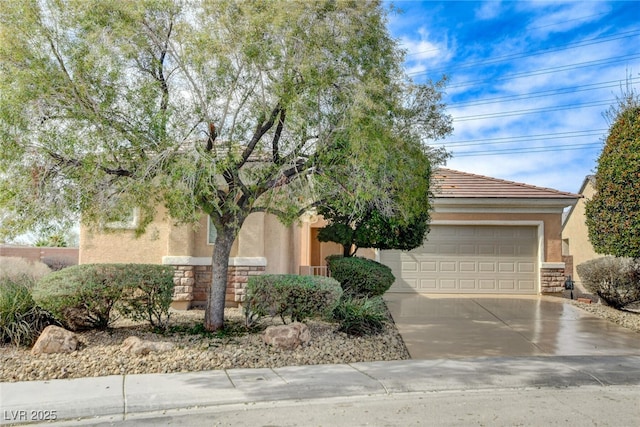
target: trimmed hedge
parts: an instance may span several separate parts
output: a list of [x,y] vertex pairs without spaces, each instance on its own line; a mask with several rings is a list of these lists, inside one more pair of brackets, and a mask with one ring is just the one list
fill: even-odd
[[335,279],[340,283],[345,293],[351,296],[358,297],[373,297],[383,295],[391,286],[395,280],[390,268],[384,265],[370,259],[355,257],[345,257],[337,255],[333,255],[326,258],[331,275]]
[[627,305],[635,302],[640,301],[640,260],[629,258],[618,258],[609,256],[588,261],[577,266],[577,270],[584,285],[589,291],[596,294],[609,305],[617,309],[621,309]]
[[88,264],[69,267],[50,274],[39,281],[33,292],[34,299],[39,305],[52,313],[56,319],[69,329],[78,330],[109,327],[112,310],[117,305],[122,314],[134,320],[146,319],[154,326],[166,326],[166,321],[173,291],[173,270],[170,266],[138,264]]
[[174,285],[173,278],[175,269],[171,266],[142,264],[128,265],[126,269],[128,274],[124,284],[125,288],[122,297],[116,305],[116,309],[126,317],[136,321],[147,321],[151,326],[162,329],[167,329],[170,316],[169,310],[173,299]]
[[56,323],[50,314],[36,305],[29,290],[32,286],[32,279],[25,276],[21,278],[6,277],[0,277],[0,343],[11,343],[17,345],[31,345],[45,327]]
[[285,317],[289,317],[291,321],[301,321],[307,318],[318,317],[330,317],[333,310],[343,293],[339,283],[335,279],[318,276],[279,275],[263,275],[250,277],[248,282],[246,299],[244,303],[245,316],[248,326],[257,318],[263,316],[280,316],[285,324]]

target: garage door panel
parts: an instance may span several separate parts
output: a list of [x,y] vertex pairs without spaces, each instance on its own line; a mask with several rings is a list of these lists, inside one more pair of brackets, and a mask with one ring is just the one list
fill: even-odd
[[439,288],[443,290],[454,290],[457,288],[455,279],[441,279],[438,284],[439,284]]
[[418,263],[413,261],[405,261],[401,263],[403,273],[404,272],[418,272]]
[[459,251],[458,250],[458,246],[453,244],[440,244],[439,246],[438,244],[437,254],[446,256],[447,255],[457,255]]
[[516,281],[514,280],[500,280],[499,283],[499,288],[500,290],[504,290],[515,291],[516,289]]
[[496,266],[494,262],[480,262],[478,263],[479,267],[479,271],[485,273],[495,273],[496,271]]
[[513,263],[509,262],[511,263],[499,263],[498,266],[498,271],[501,273],[512,273],[516,271],[516,267]]
[[439,263],[439,272],[446,273],[457,272],[457,267],[456,269],[457,263],[454,261],[443,261]]
[[496,290],[496,280],[494,279],[481,279],[478,281],[479,287],[479,289],[486,291],[489,290]]
[[472,279],[460,279],[460,289],[463,290],[471,290],[475,289],[476,285],[476,281]]
[[534,273],[535,271],[535,267],[534,263],[526,262],[519,262],[518,265],[518,272],[521,273]]
[[412,291],[432,293],[443,292],[484,293],[535,293],[537,288],[537,243],[538,235],[536,227],[487,226],[450,226],[432,225],[428,239],[422,247],[409,251],[380,251],[380,261],[392,268],[396,279],[391,291]]
[[500,245],[499,248],[498,252],[500,256],[515,256],[517,253],[516,247],[512,245]]
[[462,274],[463,273],[477,272],[478,268],[478,264],[476,262],[470,261],[460,261],[459,265],[460,265],[459,270]]
[[525,291],[529,291],[534,292],[536,288],[534,280],[519,280],[518,283],[518,290]]
[[486,244],[481,244],[479,245],[478,246],[478,255],[483,256],[492,256],[496,255],[496,248],[494,245]]
[[475,245],[461,244],[459,246],[459,254],[462,255],[476,255],[477,251],[477,247]]

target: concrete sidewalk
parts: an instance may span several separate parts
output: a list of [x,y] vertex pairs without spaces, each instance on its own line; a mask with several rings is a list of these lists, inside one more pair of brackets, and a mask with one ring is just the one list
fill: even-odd
[[0,423],[4,425],[42,422],[48,419],[71,420],[110,416],[112,421],[124,420],[130,415],[185,408],[202,408],[256,402],[296,401],[321,398],[395,395],[403,393],[478,390],[501,390],[534,388],[632,386],[640,385],[640,356],[555,356],[549,357],[490,358],[419,360],[287,367],[270,369],[237,369],[186,373],[133,375],[30,382],[0,383]]

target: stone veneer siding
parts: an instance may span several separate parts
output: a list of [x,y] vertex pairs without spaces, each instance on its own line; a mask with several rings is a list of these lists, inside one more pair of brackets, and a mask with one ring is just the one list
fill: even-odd
[[545,267],[541,268],[540,272],[541,288],[541,293],[545,294],[554,293],[560,293],[564,291],[564,283],[566,279],[565,274],[565,267],[564,266],[560,267]]
[[[175,269],[174,276],[174,293],[173,302],[179,304],[181,308],[201,307],[206,305],[208,291],[212,278],[212,267],[208,265],[202,265],[202,260],[194,259],[190,257],[167,257],[163,262],[164,264],[173,265]],[[238,307],[244,302],[246,295],[246,287],[249,277],[264,274],[267,265],[256,265],[264,262],[248,262],[244,266],[241,259],[232,261],[234,265],[228,265],[228,276],[225,302],[227,307]],[[188,261],[185,263],[178,263],[174,261]]]

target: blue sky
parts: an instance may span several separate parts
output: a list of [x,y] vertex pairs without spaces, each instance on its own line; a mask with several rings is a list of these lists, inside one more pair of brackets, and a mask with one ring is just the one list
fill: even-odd
[[640,3],[636,1],[388,1],[404,13],[390,13],[389,30],[407,52],[405,67],[410,77],[416,81],[439,80],[444,73],[448,79],[446,94],[447,111],[454,119],[454,134],[437,144],[445,146],[454,156],[447,163],[448,168],[577,193],[585,176],[594,172],[609,124],[603,115],[621,93],[628,76],[635,91],[640,90]]

